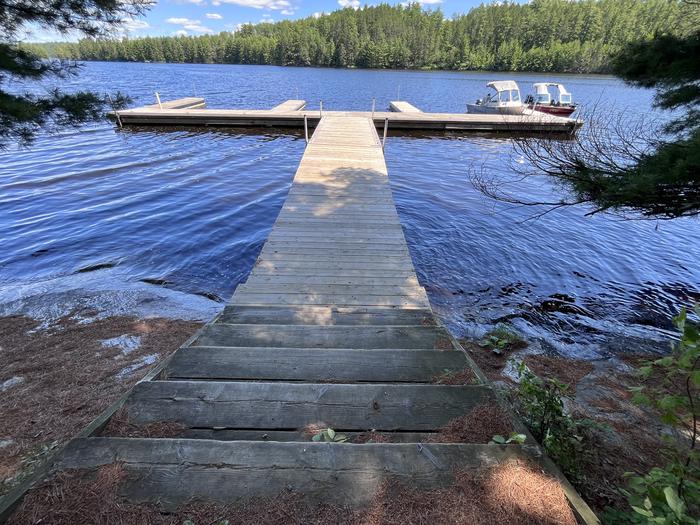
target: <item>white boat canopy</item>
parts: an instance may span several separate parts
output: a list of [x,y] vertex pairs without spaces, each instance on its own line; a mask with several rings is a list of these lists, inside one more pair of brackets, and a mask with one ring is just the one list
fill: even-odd
[[533,85],[537,94],[548,94],[548,87],[555,87],[559,90],[559,94],[570,95],[570,94],[566,89],[563,84],[557,83],[534,83]]
[[506,80],[504,81],[494,81],[487,83],[487,86],[491,87],[500,92],[500,91],[519,90],[518,86],[516,82],[511,80]]
[[549,104],[551,101],[551,97],[547,87],[556,87],[558,91],[558,102],[562,104],[572,104],[572,95],[566,89],[563,84],[557,83],[534,83],[533,86],[535,89],[535,98],[538,104]]

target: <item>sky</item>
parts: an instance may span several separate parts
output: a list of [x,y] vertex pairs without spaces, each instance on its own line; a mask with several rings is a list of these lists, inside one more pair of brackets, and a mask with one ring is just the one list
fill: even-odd
[[[124,21],[122,33],[132,38],[143,36],[195,35],[212,34],[224,31],[232,31],[246,23],[261,23],[317,16],[345,7],[357,8],[365,4],[365,0],[159,0],[143,18]],[[479,4],[483,0],[424,0],[420,2],[426,8],[439,8],[448,16],[467,12],[470,8]],[[40,42],[66,40],[74,40],[75,37],[60,36],[41,29],[34,29],[25,36],[25,40]],[[367,2],[368,4],[379,3],[379,0]],[[392,0],[388,3],[401,3]]]

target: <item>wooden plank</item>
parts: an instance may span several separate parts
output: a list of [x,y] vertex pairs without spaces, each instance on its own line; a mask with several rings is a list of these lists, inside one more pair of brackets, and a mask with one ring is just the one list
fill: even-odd
[[397,261],[389,261],[376,259],[370,260],[334,260],[331,258],[320,259],[308,257],[306,259],[298,260],[291,260],[288,258],[257,260],[254,266],[254,271],[261,269],[293,268],[297,269],[306,270],[306,272],[299,272],[300,275],[311,274],[317,274],[315,270],[328,270],[337,271],[337,275],[344,275],[344,270],[353,271],[367,271],[371,274],[373,270],[387,270],[390,276],[395,273],[403,276],[405,273],[413,274],[413,266],[410,258],[401,259]]
[[306,105],[306,101],[302,100],[293,100],[288,100],[278,105],[273,107],[270,111],[275,112],[283,112],[298,111],[304,109]]
[[264,283],[257,280],[239,285],[236,293],[271,294],[351,294],[359,296],[404,296],[414,298],[425,298],[425,290],[418,285],[392,285],[384,284],[380,285],[372,284],[368,285],[346,284],[331,284],[319,283],[311,284],[300,278],[296,283],[282,283],[278,282]]
[[311,254],[315,255],[325,252],[333,256],[359,256],[363,255],[372,256],[394,256],[409,257],[407,245],[398,238],[391,242],[376,242],[372,243],[355,240],[353,236],[348,235],[341,241],[324,239],[291,241],[270,241],[266,243],[261,253],[266,254]]
[[402,296],[359,296],[347,294],[264,294],[241,293],[233,296],[231,304],[244,305],[304,305],[308,304],[315,305],[369,306],[393,306],[407,308],[425,308],[429,306],[429,302],[420,298],[413,298]]
[[375,279],[379,279],[384,277],[391,278],[410,278],[415,274],[409,270],[399,272],[392,270],[370,269],[343,269],[333,268],[325,269],[321,268],[307,269],[296,267],[286,267],[272,266],[267,268],[259,268],[254,270],[250,275],[249,279],[277,277],[288,279],[293,278],[295,282],[301,279],[309,279],[321,281],[325,278],[336,279],[340,280],[345,279],[352,279],[360,276]]
[[448,371],[457,372],[469,366],[463,352],[437,352],[433,350],[365,350],[346,349],[342,351],[312,348],[266,350],[259,347],[232,348],[220,347],[191,347],[178,350],[165,370],[163,378],[170,380],[179,379],[286,381],[384,383],[388,382],[433,383],[436,377]]
[[[189,439],[204,439],[226,441],[251,441],[274,442],[309,442],[311,436],[304,430],[281,431],[277,430],[248,430],[226,429],[198,429],[194,428],[185,430],[178,438]],[[437,434],[433,432],[384,432],[384,436],[388,437],[391,443],[426,443]],[[349,443],[356,443],[358,438],[362,438],[362,442],[367,441],[367,432],[345,431]]]
[[281,274],[279,275],[251,275],[246,282],[245,285],[249,286],[255,284],[269,285],[274,284],[316,285],[373,286],[392,286],[415,287],[419,286],[418,280],[412,275],[405,277],[383,276],[379,277],[363,275],[361,276],[320,276],[298,275],[289,275]]
[[442,327],[426,326],[389,327],[385,326],[324,326],[241,324],[229,325],[219,322],[204,328],[191,346],[228,346],[251,347],[315,348],[402,349],[430,349],[447,347],[449,336]]
[[290,325],[294,324],[305,325],[380,325],[402,326],[425,325],[434,324],[431,309],[419,310],[408,310],[389,308],[347,308],[305,305],[300,307],[226,306],[218,319],[219,322],[230,324],[277,324]]
[[416,276],[412,268],[398,269],[394,267],[388,268],[362,268],[357,265],[351,266],[325,265],[327,266],[314,265],[308,266],[302,263],[288,263],[284,265],[273,263],[262,263],[252,269],[251,276],[293,275],[298,276],[326,276],[349,277],[359,276],[376,277],[409,277]]
[[259,261],[261,263],[292,263],[297,262],[304,263],[308,262],[317,264],[330,263],[338,265],[358,265],[361,267],[372,267],[380,265],[389,268],[412,268],[412,262],[410,256],[406,253],[386,253],[378,252],[367,254],[354,255],[349,253],[327,254],[322,252],[315,251],[311,254],[299,253],[279,253],[262,251]]
[[[370,245],[375,244],[406,247],[405,239],[400,229],[390,232],[374,232],[348,228],[331,230],[320,228],[299,229],[285,228],[284,232],[278,231],[270,235],[266,244],[281,246],[305,244],[317,246],[321,245],[352,246],[364,244]],[[328,234],[334,231],[344,235],[338,239],[329,239]]]
[[405,101],[390,101],[390,110],[395,112],[410,113],[422,113],[422,111],[416,107],[409,103]]
[[161,105],[155,104],[144,106],[148,108],[160,110],[192,109],[203,109],[205,106],[205,99],[197,97],[188,97],[165,102],[161,102]]
[[444,425],[453,419],[467,414],[477,405],[494,400],[494,393],[489,387],[477,385],[459,386],[416,384],[324,384],[267,382],[167,381],[153,381],[138,384],[126,404],[130,420],[140,425],[162,421],[176,421],[189,427],[204,428],[275,429],[298,429],[310,424],[320,424],[339,430],[431,431]]
[[385,479],[397,479],[422,490],[453,484],[455,470],[494,466],[510,458],[539,458],[539,451],[533,447],[451,444],[373,444],[365,445],[318,443],[296,443],[240,441],[236,442],[177,439],[154,440],[119,438],[88,438],[72,441],[64,452],[59,466],[64,469],[91,468],[113,463],[121,463],[130,475],[126,477],[123,494],[134,502],[160,502],[167,511],[193,499],[232,503],[242,498],[257,497],[274,497],[286,490],[302,493],[314,500],[353,506],[365,505],[372,499]]

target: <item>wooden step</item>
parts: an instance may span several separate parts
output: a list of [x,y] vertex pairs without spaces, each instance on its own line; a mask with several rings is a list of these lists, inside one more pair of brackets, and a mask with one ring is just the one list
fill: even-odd
[[[185,429],[177,438],[190,439],[203,439],[227,441],[308,442],[312,441],[313,434],[306,430],[293,430],[289,431],[269,430],[210,429],[197,428]],[[389,439],[391,443],[426,443],[436,436],[436,432],[385,432],[380,435]],[[348,439],[347,443],[365,443],[372,436],[366,431],[361,432],[355,431],[344,431],[343,433]]]
[[261,253],[262,258],[272,255],[308,255],[330,257],[364,257],[368,258],[375,257],[408,257],[408,250],[405,243],[396,244],[380,243],[375,244],[361,243],[354,245],[347,243],[328,242],[324,243],[309,243],[301,241],[289,243],[266,243]]
[[439,352],[432,350],[346,350],[307,348],[270,348],[190,347],[178,350],[169,363],[162,376],[168,379],[288,381],[384,383],[388,382],[415,383],[433,383],[439,375],[449,372],[457,372],[470,367],[463,352]]
[[408,349],[452,349],[452,344],[449,335],[442,327],[430,326],[314,326],[253,324],[249,325],[228,325],[219,321],[204,328],[191,346],[215,346],[303,348]]
[[321,276],[317,275],[313,276],[295,276],[283,274],[281,275],[256,275],[252,276],[246,281],[245,285],[295,284],[308,286],[311,285],[332,285],[355,286],[374,286],[378,287],[389,286],[402,286],[408,288],[418,287],[419,283],[415,276],[404,277],[398,276],[399,277],[352,276]]
[[[345,308],[322,306],[288,306],[284,307],[266,306],[226,306],[224,310],[218,319],[220,323],[234,324],[331,325],[351,326],[358,325],[379,325],[410,326],[414,325],[423,326],[436,324],[431,311],[427,309],[421,310],[407,310],[392,308]],[[347,279],[359,279],[363,276],[348,276]],[[330,276],[320,276],[320,278],[327,278]]]
[[156,422],[171,421],[193,428],[269,429],[289,430],[299,429],[311,424],[319,424],[340,430],[432,431],[444,425],[454,418],[466,415],[477,405],[495,399],[490,387],[478,385],[458,386],[416,384],[326,384],[267,382],[169,381],[139,382],[125,404],[131,421],[140,425]]
[[316,501],[358,506],[369,502],[385,479],[392,478],[422,489],[445,486],[453,482],[454,470],[492,466],[511,458],[539,457],[536,449],[514,445],[505,446],[450,444],[350,444],[223,441],[172,439],[82,438],[73,440],[63,452],[56,465],[56,469],[89,469],[112,463],[122,463],[128,474],[121,494],[132,502],[161,502],[167,511],[193,499],[231,503],[242,498],[255,497],[273,497],[286,490],[302,493]]
[[330,284],[324,283],[309,283],[299,277],[297,282],[288,283],[280,282],[263,283],[257,280],[239,285],[236,290],[237,294],[245,293],[260,294],[351,294],[359,296],[402,296],[413,297],[422,299],[426,297],[424,289],[417,284],[409,285],[404,283],[400,284],[370,284],[366,285],[356,284],[334,283]]
[[241,305],[322,305],[353,306],[392,306],[406,308],[414,308],[423,309],[430,305],[428,300],[420,297],[414,297],[394,295],[389,296],[344,294],[273,294],[242,293],[234,295],[230,304]]
[[369,268],[366,266],[348,266],[326,265],[303,263],[267,263],[258,263],[253,269],[251,273],[252,276],[266,275],[286,275],[309,276],[327,276],[342,277],[355,276],[378,277],[407,278],[415,277],[415,273],[412,266],[402,269],[388,267],[380,268]]

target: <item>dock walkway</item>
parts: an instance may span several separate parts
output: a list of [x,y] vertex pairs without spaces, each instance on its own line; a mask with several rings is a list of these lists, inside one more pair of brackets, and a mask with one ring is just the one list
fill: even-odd
[[305,100],[289,100],[270,109],[203,109],[205,105],[204,99],[189,99],[164,103],[163,108],[153,105],[117,111],[123,125],[157,126],[168,125],[181,126],[244,127],[259,126],[287,128],[302,128],[306,125],[315,127],[323,117],[360,117],[370,119],[376,128],[381,128],[387,123],[390,129],[434,131],[492,132],[511,133],[572,133],[582,126],[583,121],[531,111],[521,115],[450,113],[423,112],[406,101],[393,101],[389,104],[392,111],[351,111],[305,110]]
[[[438,429],[481,403],[498,401],[491,386],[450,334],[436,322],[424,289],[418,282],[391,193],[382,147],[371,117],[328,115],[321,119],[299,165],[287,199],[247,281],[239,286],[223,313],[205,326],[150,378],[137,384],[121,408],[131,423],[140,426],[167,421],[182,425],[179,437],[111,437],[102,420],[88,436],[72,440],[53,468],[92,468],[119,461],[129,473],[123,493],[133,501],[157,501],[170,509],[193,498],[230,502],[246,497],[275,496],[289,488],[317,500],[357,506],[370,501],[384,480],[391,477],[421,488],[444,486],[453,482],[454,470],[488,466],[516,456],[545,461],[536,445],[430,444]],[[313,443],[314,429],[331,428],[346,435],[351,443]],[[472,371],[473,381],[458,385],[440,384],[438,377]],[[564,479],[565,491],[580,515],[590,511]],[[352,444],[371,431],[385,434],[392,442]]]

